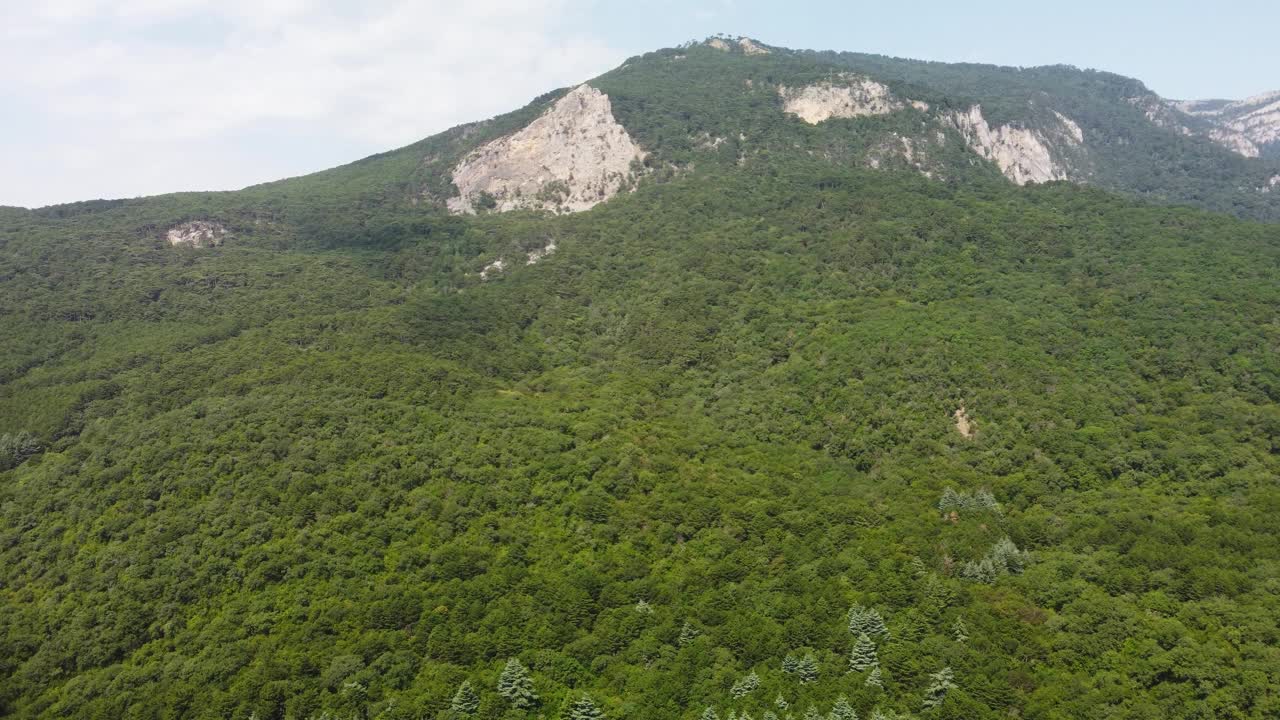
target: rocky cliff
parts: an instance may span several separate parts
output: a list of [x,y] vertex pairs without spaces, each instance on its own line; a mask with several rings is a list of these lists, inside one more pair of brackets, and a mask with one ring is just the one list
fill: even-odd
[[521,130],[488,143],[468,154],[452,171],[452,180],[459,194],[447,202],[453,213],[468,214],[481,210],[503,211],[526,209],[562,212],[583,211],[617,194],[633,175],[632,164],[644,158],[644,153],[614,117],[608,96],[584,83],[566,94],[542,115]]
[[994,162],[1005,176],[1019,185],[1070,179],[1069,169],[1056,157],[1055,146],[1080,146],[1083,142],[1083,132],[1077,124],[1062,114],[1055,112],[1059,125],[1051,130],[1036,130],[1006,125],[991,127],[984,116],[980,105],[973,105],[968,111],[951,113],[947,118],[974,152]]

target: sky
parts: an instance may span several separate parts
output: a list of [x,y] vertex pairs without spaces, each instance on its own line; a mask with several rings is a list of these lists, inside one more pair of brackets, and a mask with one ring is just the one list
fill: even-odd
[[522,106],[538,94],[600,75],[633,55],[722,32],[785,47],[858,51],[933,60],[1029,65],[1064,63],[1134,76],[1169,98],[1244,97],[1280,88],[1280,3],[1273,0],[1163,1],[1133,0],[1016,1],[706,0],[105,0],[0,0],[0,205],[37,206],[95,198],[131,197],[183,190],[229,189],[319,170],[407,144],[463,122],[482,119]]

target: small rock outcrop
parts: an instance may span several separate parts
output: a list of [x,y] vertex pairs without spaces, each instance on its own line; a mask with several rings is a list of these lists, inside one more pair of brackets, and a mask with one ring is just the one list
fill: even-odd
[[468,154],[453,170],[452,179],[460,194],[448,201],[448,207],[454,214],[471,214],[482,208],[499,212],[519,209],[570,212],[586,210],[618,193],[632,175],[632,163],[643,159],[645,154],[614,117],[608,96],[584,83],[557,101],[542,115],[520,131],[485,144]]
[[905,105],[895,98],[886,86],[866,77],[846,75],[838,82],[824,82],[797,88],[779,87],[778,92],[782,99],[784,111],[796,116],[810,124],[817,124],[832,118],[848,118],[886,114],[902,109]]
[[206,248],[221,245],[227,233],[227,229],[219,223],[210,221],[190,221],[168,229],[165,236],[170,246],[186,246],[196,248]]
[[771,54],[770,50],[760,45],[749,38],[743,37],[738,40],[738,44],[745,55],[760,55]]
[[1068,170],[1056,160],[1050,144],[1057,142],[1067,146],[1080,146],[1083,141],[1083,132],[1076,123],[1055,111],[1061,125],[1054,131],[1041,131],[1007,125],[992,128],[983,116],[980,105],[975,105],[966,112],[954,112],[949,115],[950,122],[960,133],[974,152],[994,162],[1005,176],[1019,185],[1069,179]]
[[728,42],[720,38],[716,37],[708,40],[706,44],[712,48],[726,52],[730,51],[731,47]]
[[480,274],[481,280],[487,280],[502,273],[505,270],[506,264],[504,260],[500,258],[484,266]]
[[964,406],[962,405],[954,412],[953,416],[957,432],[967,439],[972,439],[976,433],[976,427],[972,420],[968,415]]
[[534,250],[527,253],[526,265],[533,265],[545,258],[551,255],[556,251],[557,247],[555,240],[549,240],[545,246]]

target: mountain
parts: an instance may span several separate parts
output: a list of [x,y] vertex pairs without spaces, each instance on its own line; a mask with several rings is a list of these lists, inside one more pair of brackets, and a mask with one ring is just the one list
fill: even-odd
[[1015,69],[788,50],[745,38],[718,37],[644,55],[584,84],[546,94],[519,110],[329,171],[244,189],[0,211],[0,715],[11,717],[594,719],[897,717],[941,718],[1275,717],[1280,711],[1280,487],[1279,241],[1273,159],[1241,157],[1206,134],[1209,124],[1123,77],[1064,67]]
[[1280,157],[1280,90],[1248,98],[1240,101],[1220,100],[1204,100],[1180,102],[1173,105],[1176,109],[1207,124],[1210,136],[1243,155],[1250,157]]
[[[1020,68],[915,61],[852,53],[793,51],[745,39],[716,39],[646,54],[580,86],[547,94],[516,113],[458,128],[372,162],[358,172],[363,179],[373,172],[413,200],[467,212],[524,208],[578,211],[638,181],[666,178],[698,169],[744,167],[797,155],[822,158],[836,165],[911,169],[943,182],[987,181],[1001,174],[1018,184],[1064,180],[1118,191],[1156,202],[1193,205],[1257,219],[1280,220],[1280,198],[1271,192],[1280,177],[1280,158],[1258,157],[1278,128],[1260,100],[1216,117],[1158,96],[1135,79],[1065,66]],[[594,143],[582,158],[569,157],[584,139]],[[338,169],[328,179],[345,186],[346,169]],[[1250,139],[1227,125],[1250,123]]]

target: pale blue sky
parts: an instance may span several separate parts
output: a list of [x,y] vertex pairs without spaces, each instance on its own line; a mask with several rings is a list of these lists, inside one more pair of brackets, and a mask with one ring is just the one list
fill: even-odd
[[1241,97],[1280,88],[1280,1],[1190,1],[910,2],[708,0],[611,2],[587,0],[49,0],[37,3],[0,0],[0,66],[6,69],[0,89],[0,204],[33,206],[96,197],[123,197],[189,189],[227,189],[328,167],[408,143],[456,124],[518,107],[540,93],[602,73],[631,55],[720,32],[747,35],[771,44],[800,48],[850,50],[935,60],[1027,65],[1066,63],[1133,75],[1167,98]]

